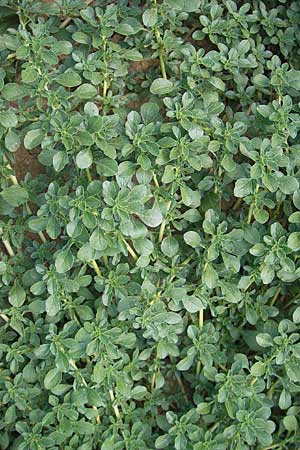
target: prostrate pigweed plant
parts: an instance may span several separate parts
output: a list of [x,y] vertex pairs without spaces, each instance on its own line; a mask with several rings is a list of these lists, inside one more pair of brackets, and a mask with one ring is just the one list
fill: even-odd
[[[0,274],[0,448],[12,450],[235,450],[300,449],[300,374],[300,170],[300,5],[298,1],[164,0],[133,1],[77,0],[0,0],[0,52],[0,166],[1,176],[0,209],[1,251]],[[41,163],[40,173],[17,176],[23,161],[15,158],[28,152]]]

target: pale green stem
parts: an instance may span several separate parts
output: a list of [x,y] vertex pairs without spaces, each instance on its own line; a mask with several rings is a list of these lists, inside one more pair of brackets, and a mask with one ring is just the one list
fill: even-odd
[[[97,407],[93,405],[92,408],[97,412],[96,421],[99,425],[100,423],[100,418]],[[72,367],[76,370],[78,370],[78,368],[74,360],[70,359],[69,358],[69,362]],[[80,373],[81,379],[84,386],[87,387],[88,387],[88,385],[86,381],[81,372]]]
[[135,262],[138,258],[137,254],[135,252],[128,242],[124,239],[122,239],[126,246],[128,252],[132,257]]
[[6,314],[2,313],[0,313],[0,317],[2,318],[4,322],[9,323],[9,318]]
[[15,256],[15,254],[8,239],[3,239],[2,241],[10,257],[11,255],[11,257]]
[[93,181],[90,170],[89,169],[88,167],[86,170],[86,172],[87,178],[90,183]]
[[[204,319],[204,311],[202,307],[199,312],[198,324],[200,331],[203,327]],[[197,377],[200,373],[201,366],[201,362],[199,360],[197,363],[196,372]]]
[[[247,219],[247,223],[248,225],[251,224],[252,216],[255,205],[255,199],[250,205],[250,206]],[[259,189],[259,184],[257,184],[255,189],[255,193],[254,196],[258,193]]]
[[281,290],[281,286],[279,286],[276,291],[271,301],[270,306],[273,306],[275,303],[279,295]]
[[110,389],[109,392],[110,397],[112,404],[113,409],[116,417],[119,421],[120,418],[120,414],[118,406],[115,402],[115,398],[114,396],[113,389]]
[[91,262],[92,265],[94,269],[96,274],[97,274],[97,276],[101,277],[101,272],[99,267],[96,261],[96,260],[93,259]]
[[[161,224],[159,232],[159,242],[161,242],[164,236],[165,229],[167,221],[166,220],[165,218]],[[167,205],[167,208],[166,215],[169,211],[172,203],[170,200]]]

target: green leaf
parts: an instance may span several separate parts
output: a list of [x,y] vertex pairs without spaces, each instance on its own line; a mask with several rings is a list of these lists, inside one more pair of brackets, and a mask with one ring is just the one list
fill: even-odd
[[33,68],[32,68],[29,67],[23,70],[22,71],[22,81],[25,83],[32,83],[37,79],[39,75],[37,71]]
[[21,144],[21,141],[19,135],[15,132],[11,130],[9,130],[6,135],[5,138],[5,147],[11,152],[16,152],[19,148]]
[[171,258],[177,254],[179,249],[179,245],[177,241],[174,237],[171,236],[164,239],[161,244],[161,249],[163,253],[167,256]]
[[0,124],[5,128],[11,128],[16,126],[18,122],[18,119],[15,113],[8,111],[7,112],[3,113],[5,112],[0,113]]
[[26,92],[24,88],[19,84],[15,83],[7,83],[2,90],[2,95],[6,100],[11,101],[15,101],[20,100],[24,97]]
[[300,223],[300,211],[298,211],[293,213],[288,217],[288,221],[291,223]]
[[96,96],[97,94],[98,93],[96,88],[90,84],[85,83],[80,86],[74,91],[73,95],[81,99],[90,99]]
[[29,196],[27,190],[24,188],[20,186],[11,186],[8,188],[4,189],[1,193],[2,196],[5,201],[10,205],[14,207],[17,207],[25,203],[29,200]]
[[151,8],[146,10],[145,10],[142,17],[143,18],[143,22],[146,27],[152,27],[156,24],[157,20],[157,11],[155,8]]
[[44,138],[45,133],[40,129],[34,129],[36,130],[32,130],[28,131],[24,139],[24,145],[26,149],[30,150],[40,145],[42,142]]
[[101,159],[97,161],[97,172],[99,175],[108,176],[106,177],[114,176],[118,174],[118,165],[116,161],[112,159],[108,158],[101,158]]
[[287,243],[288,247],[292,249],[293,251],[297,251],[300,250],[300,232],[294,232],[289,235]]
[[273,346],[273,340],[271,336],[269,334],[265,333],[261,333],[256,336],[256,340],[259,346],[264,347],[269,347]]
[[158,449],[163,449],[167,447],[170,444],[171,440],[171,436],[167,435],[169,434],[165,434],[158,437],[155,442],[155,448]]
[[99,228],[96,228],[93,232],[90,238],[90,244],[93,249],[100,251],[102,251],[106,249],[108,245],[108,241],[105,237],[103,232],[104,231]]
[[299,187],[299,183],[298,183],[297,179],[291,176],[286,176],[278,179],[279,183],[279,187],[282,192],[287,195],[291,194],[297,191]]
[[300,306],[298,306],[293,313],[293,322],[297,324],[300,323]]
[[93,156],[91,151],[87,149],[85,150],[81,150],[76,156],[76,164],[79,169],[85,169],[90,167],[93,163]]
[[[284,427],[290,432],[294,432],[298,429],[298,425],[297,418],[293,415],[287,415],[283,420]],[[300,87],[299,88],[300,90]]]
[[73,87],[80,85],[82,80],[79,74],[71,69],[61,74],[56,77],[56,81],[60,84],[66,87],[72,88]]
[[95,365],[93,371],[93,381],[96,383],[101,384],[103,380],[104,380],[106,375],[106,371],[104,365],[102,361],[98,361]]
[[243,178],[240,179],[235,182],[234,193],[235,197],[239,197],[242,198],[252,193],[252,183],[251,179]]
[[184,234],[184,240],[186,243],[188,245],[194,248],[200,247],[201,243],[201,238],[199,234],[197,232],[193,231],[189,231],[185,233]]
[[19,307],[23,305],[25,301],[26,297],[26,294],[24,289],[17,279],[14,283],[13,287],[10,289],[8,299],[10,304],[15,307]]
[[127,36],[132,35],[137,33],[143,28],[141,24],[136,18],[132,17],[128,17],[128,18],[122,21],[119,25],[117,29],[117,31],[119,34]]
[[286,74],[288,85],[294,89],[300,90],[300,72],[299,70],[291,69]]
[[169,80],[163,78],[159,78],[155,80],[154,80],[151,85],[150,88],[150,92],[153,94],[165,95],[173,90],[173,83]]
[[55,267],[58,273],[64,273],[68,271],[72,268],[74,261],[74,257],[71,251],[72,250],[64,250],[59,253],[55,260]]
[[135,239],[134,242],[134,246],[137,252],[142,255],[144,256],[148,256],[153,252],[154,248],[153,244],[151,241],[151,240],[145,238],[141,238],[139,239]]
[[48,222],[48,218],[42,217],[31,217],[28,221],[28,225],[30,229],[36,232],[44,231],[46,228]]
[[62,171],[64,168],[68,163],[68,157],[67,152],[62,150],[63,151],[58,151],[54,154],[53,159],[53,165],[54,169],[58,172]]
[[160,225],[162,223],[163,219],[162,213],[158,207],[154,207],[154,208],[147,210],[142,214],[139,215],[141,219],[147,226],[152,227],[156,227]]
[[187,311],[191,313],[195,313],[201,310],[203,306],[203,305],[200,299],[195,296],[187,296],[189,297],[185,297],[182,301],[184,306]]
[[47,390],[51,390],[61,382],[62,378],[62,373],[56,368],[52,368],[54,369],[49,370],[45,376],[44,381],[44,385]]

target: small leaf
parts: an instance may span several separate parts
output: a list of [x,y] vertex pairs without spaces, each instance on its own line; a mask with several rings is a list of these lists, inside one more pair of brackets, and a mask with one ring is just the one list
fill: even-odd
[[193,231],[189,231],[185,233],[184,234],[184,240],[186,243],[187,244],[192,247],[195,248],[199,247],[201,244],[201,238],[199,234],[197,232]]
[[300,232],[294,232],[289,235],[287,243],[288,247],[295,251],[298,251],[300,248]]
[[273,340],[271,336],[269,334],[265,333],[261,333],[256,336],[256,340],[259,346],[264,347],[269,347],[273,346]]
[[293,322],[297,324],[300,323],[300,306],[298,306],[293,313]]
[[8,112],[1,112],[0,115],[0,124],[5,128],[11,128],[16,126],[18,122],[18,120],[16,114],[10,111],[6,111]]
[[234,195],[237,197],[243,198],[252,193],[252,184],[251,179],[243,178],[242,178],[238,180],[237,179],[234,190]]
[[44,379],[44,385],[46,389],[51,390],[58,384],[61,382],[62,378],[62,373],[56,368],[54,368],[47,372],[47,373]]
[[97,173],[100,175],[106,176],[108,177],[117,175],[118,171],[118,165],[116,161],[112,159],[108,158],[103,158],[97,161]]
[[201,310],[203,306],[203,305],[200,299],[195,296],[186,296],[182,301],[184,306],[187,311],[191,313],[195,313]]
[[74,91],[73,95],[81,99],[90,99],[96,96],[97,94],[97,90],[93,85],[85,83],[80,86]]
[[152,27],[156,24],[157,20],[157,12],[155,8],[151,8],[146,10],[145,10],[142,17],[143,18],[143,22],[146,27]]
[[4,200],[9,204],[14,207],[17,207],[27,202],[29,198],[29,197],[28,193],[26,189],[20,186],[10,186],[10,187],[3,190],[1,194]]
[[162,223],[163,219],[162,213],[158,207],[154,207],[154,208],[147,210],[142,214],[139,215],[141,219],[147,226],[152,227],[156,227],[160,225]]
[[163,78],[159,78],[155,80],[154,80],[151,85],[150,87],[150,91],[152,94],[156,94],[163,95],[168,93],[172,91],[173,89],[173,83],[169,80]]
[[93,156],[91,151],[87,149],[85,150],[81,150],[76,156],[76,164],[79,169],[86,169],[90,167],[93,163]]
[[24,88],[19,84],[15,83],[7,83],[2,90],[2,95],[6,100],[11,101],[15,101],[20,100],[24,97],[26,92]]
[[16,152],[19,148],[21,144],[21,142],[20,138],[18,134],[12,130],[9,130],[6,135],[5,140],[5,147],[11,152]]
[[72,250],[65,250],[60,252],[56,258],[55,262],[55,266],[58,273],[64,273],[68,271],[72,268],[74,261],[74,257],[71,251]]
[[292,432],[296,431],[298,427],[298,425],[297,418],[293,415],[287,415],[283,420],[284,427],[285,427],[287,431]]
[[36,130],[32,130],[28,131],[25,137],[24,141],[24,145],[26,149],[30,150],[40,145],[43,140],[44,136],[44,134],[43,130],[39,129],[34,129]]
[[167,256],[171,258],[177,254],[179,249],[179,245],[177,241],[174,237],[171,236],[164,239],[161,244],[161,249],[163,253]]
[[66,87],[70,87],[68,88],[74,87],[80,85],[82,80],[81,79],[80,75],[76,72],[72,70],[69,70],[65,72],[56,77],[56,81],[60,84]]
[[8,299],[10,304],[15,307],[19,307],[23,305],[25,301],[26,297],[26,294],[24,289],[20,283],[16,280],[14,283],[13,287],[10,289]]

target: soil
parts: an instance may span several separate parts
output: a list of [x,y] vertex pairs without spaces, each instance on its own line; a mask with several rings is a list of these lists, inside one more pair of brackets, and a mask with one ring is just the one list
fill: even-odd
[[15,154],[15,162],[12,166],[15,172],[15,174],[18,180],[23,180],[25,176],[28,172],[31,173],[32,177],[34,178],[45,171],[44,167],[40,164],[38,160],[39,148],[34,150],[29,153],[24,147],[22,144]]

